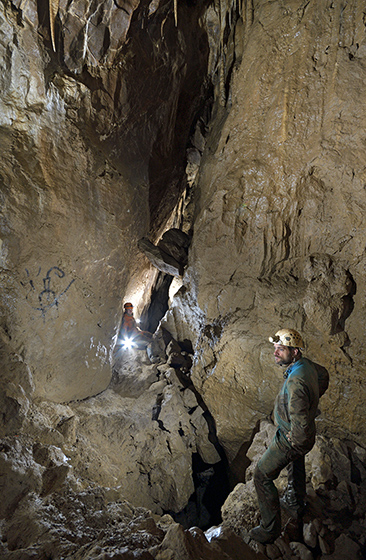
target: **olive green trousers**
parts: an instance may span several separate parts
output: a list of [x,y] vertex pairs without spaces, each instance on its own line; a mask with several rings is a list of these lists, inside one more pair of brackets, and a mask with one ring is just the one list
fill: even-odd
[[279,535],[281,530],[281,518],[279,497],[277,489],[273,481],[277,478],[282,470],[287,466],[288,476],[288,484],[286,492],[286,499],[287,503],[292,504],[294,508],[303,507],[306,492],[305,469],[304,455],[300,454],[293,449],[279,429],[269,446],[258,463],[254,472],[254,482],[257,494],[259,508],[261,515],[261,527],[271,535]]

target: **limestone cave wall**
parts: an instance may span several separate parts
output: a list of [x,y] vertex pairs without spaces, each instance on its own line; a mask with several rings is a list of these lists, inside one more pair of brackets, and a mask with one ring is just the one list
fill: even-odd
[[[366,13],[361,0],[146,1],[0,0],[0,256],[1,424],[0,463],[3,493],[0,553],[9,559],[42,558],[98,559],[102,548],[127,560],[137,541],[144,559],[226,558],[224,551],[209,547],[198,530],[187,537],[166,513],[206,525],[214,518],[204,509],[192,513],[190,497],[198,492],[194,461],[200,463],[201,491],[219,464],[225,471],[221,486],[243,482],[255,452],[247,451],[253,439],[267,445],[259,422],[270,415],[282,372],[274,365],[268,337],[285,325],[300,330],[306,342],[306,355],[328,368],[331,386],[321,401],[317,446],[309,461],[313,494],[325,492],[336,516],[358,514],[358,536],[365,524],[364,483],[366,476],[364,305],[366,256],[364,135],[365,131]],[[149,350],[129,353],[116,346],[124,300],[134,301],[137,313],[148,316],[161,285],[164,313]],[[168,282],[139,248],[144,238],[153,246],[170,227],[189,233],[188,264],[176,274],[174,291],[167,295]],[[223,508],[224,522],[236,530],[254,519],[253,493],[239,486]],[[329,555],[341,534],[340,550],[353,548],[354,542],[337,527],[328,547],[318,544],[326,531],[320,524],[313,550]],[[239,557],[260,558],[255,552],[229,536]]]
[[168,313],[167,324],[172,330],[175,321],[189,323],[189,309],[196,310],[190,327],[195,346],[196,358],[192,378],[217,422],[219,438],[232,460],[249,436],[258,417],[271,411],[273,395],[281,380],[274,366],[267,336],[288,325],[304,333],[307,356],[327,366],[331,375],[330,389],[322,403],[324,429],[350,430],[360,442],[365,443],[364,400],[364,340],[365,178],[363,150],[365,25],[363,8],[359,2],[254,2],[250,18],[245,20],[241,61],[233,69],[224,115],[219,110],[209,133],[199,172],[199,190],[189,268],[185,277],[186,289]]
[[[56,17],[50,16],[48,3],[33,0],[24,2],[1,2],[1,114],[2,272],[1,333],[7,348],[31,369],[35,396],[62,402],[94,395],[106,388],[111,378],[111,357],[121,316],[121,303],[124,296],[146,303],[151,287],[150,265],[137,248],[137,240],[149,233],[154,238],[170,217],[182,191],[185,149],[192,120],[204,92],[208,53],[206,34],[198,22],[202,9],[200,4],[180,8],[180,28],[175,27],[173,11],[167,3],[125,5],[112,2],[60,2]],[[51,23],[54,27],[54,49],[51,40]]]

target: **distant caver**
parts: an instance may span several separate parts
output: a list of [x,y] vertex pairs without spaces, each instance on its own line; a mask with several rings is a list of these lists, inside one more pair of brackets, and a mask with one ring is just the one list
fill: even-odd
[[152,334],[150,332],[141,330],[137,325],[136,321],[133,315],[133,304],[129,302],[124,304],[124,310],[120,332],[120,334],[123,338],[124,344],[126,347],[130,347],[134,346],[138,348],[145,348],[152,338]]
[[315,420],[318,410],[319,397],[327,390],[330,376],[325,368],[301,356],[304,345],[301,335],[293,329],[282,329],[269,339],[274,345],[275,362],[281,366],[287,366],[284,375],[285,381],[275,401],[274,418],[277,429],[276,435],[258,463],[254,473],[254,480],[261,516],[261,523],[250,532],[251,538],[263,544],[271,543],[280,535],[281,525],[280,501],[274,481],[285,466],[288,471],[288,483],[286,491],[281,501],[281,505],[295,518],[300,517],[304,511],[306,490],[304,457],[314,446],[316,433]]

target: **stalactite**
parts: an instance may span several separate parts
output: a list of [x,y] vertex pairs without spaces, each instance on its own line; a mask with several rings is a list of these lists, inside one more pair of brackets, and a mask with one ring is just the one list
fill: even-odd
[[177,0],[174,0],[174,16],[175,24],[176,28],[178,24],[178,20],[177,5]]
[[52,45],[54,52],[56,52],[55,39],[55,20],[58,12],[59,6],[59,0],[49,0],[49,9],[50,25],[51,37]]

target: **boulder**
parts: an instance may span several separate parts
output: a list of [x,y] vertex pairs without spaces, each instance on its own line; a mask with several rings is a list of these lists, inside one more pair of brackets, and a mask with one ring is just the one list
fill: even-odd
[[189,236],[185,233],[179,229],[173,228],[165,232],[160,240],[157,245],[163,251],[174,258],[178,262],[184,267],[185,267],[188,261],[188,249],[191,240]]
[[335,541],[334,546],[334,552],[330,553],[329,552],[324,554],[323,555],[324,560],[343,560],[346,558],[351,558],[355,560],[359,559],[361,560],[362,556],[361,550],[358,544],[353,540],[349,537],[342,533]]
[[145,255],[153,265],[159,270],[167,274],[174,276],[182,276],[182,267],[179,261],[178,261],[159,247],[150,242],[147,238],[143,238],[139,240],[138,245],[139,248]]

